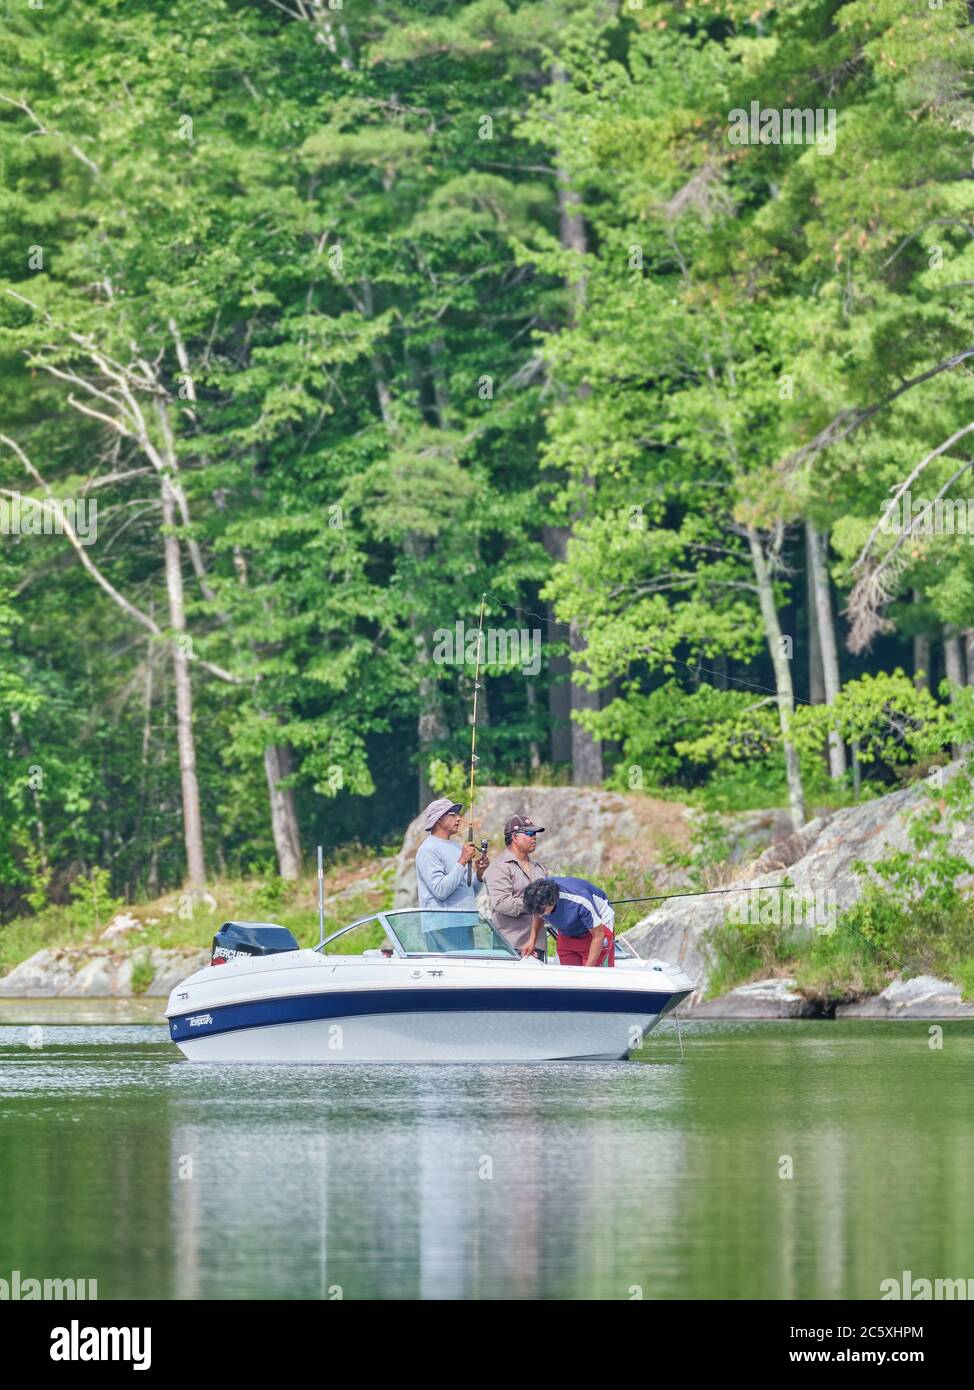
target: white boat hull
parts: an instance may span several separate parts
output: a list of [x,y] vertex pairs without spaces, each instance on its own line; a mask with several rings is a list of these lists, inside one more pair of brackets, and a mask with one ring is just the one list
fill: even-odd
[[237,960],[198,972],[173,990],[167,1011],[172,1039],[189,1060],[203,1062],[378,1063],[588,1061],[623,1059],[637,1049],[664,1013],[684,999],[693,986],[682,974],[639,962],[635,968],[587,970],[527,961],[506,963],[427,959],[365,961],[360,957],[323,957],[307,950],[264,958]]
[[626,1058],[658,1022],[659,1014],[616,1014],[568,1012],[497,1013],[486,1010],[457,1013],[404,1013],[277,1024],[195,1038],[178,1044],[188,1060],[207,1062],[248,1061],[252,1062],[339,1063],[522,1062],[564,1060],[616,1060]]

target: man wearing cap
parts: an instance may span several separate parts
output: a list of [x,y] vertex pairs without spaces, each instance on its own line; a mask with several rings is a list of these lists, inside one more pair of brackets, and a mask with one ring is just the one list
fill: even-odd
[[559,964],[569,966],[614,966],[614,911],[604,891],[590,882],[580,878],[565,876],[542,879],[532,883],[525,891],[524,907],[533,917],[531,932],[521,954],[528,955],[547,924],[557,929],[556,944]]
[[[468,843],[461,845],[452,843],[451,838],[459,830],[462,805],[453,802],[448,798],[439,798],[428,805],[424,814],[424,824],[428,834],[415,856],[419,906],[423,909],[446,909],[476,911],[477,884],[483,880],[489,861],[485,854],[478,858],[476,846]],[[434,928],[435,919],[430,919],[430,930],[435,930],[444,948],[463,949],[472,946],[472,927]],[[473,861],[477,879],[467,886],[467,865]]]
[[[520,955],[531,936],[532,916],[524,907],[523,894],[530,882],[547,878],[546,866],[530,858],[537,845],[536,836],[544,831],[544,827],[536,827],[529,816],[513,815],[506,821],[504,829],[505,850],[490,866],[484,877],[491,903],[493,925]],[[546,936],[542,936],[534,952],[540,959],[545,960]]]

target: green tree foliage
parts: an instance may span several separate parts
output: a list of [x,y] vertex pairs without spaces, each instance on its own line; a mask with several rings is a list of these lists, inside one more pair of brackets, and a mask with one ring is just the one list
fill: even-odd
[[[435,654],[458,621],[472,627],[485,592],[487,625],[542,630],[541,672],[488,664],[480,738],[485,774],[520,781],[548,762],[561,652],[547,614],[573,626],[573,680],[595,694],[578,719],[603,745],[612,786],[693,790],[722,780],[731,805],[818,788],[828,734],[855,748],[868,785],[961,740],[957,691],[939,692],[942,626],[974,633],[974,552],[966,536],[882,521],[893,489],[962,500],[970,489],[971,72],[974,34],[965,5],[873,0],[594,5],[585,0],[388,0],[372,5],[111,2],[92,7],[9,7],[0,24],[0,275],[0,503],[97,502],[97,536],[3,534],[0,556],[0,721],[7,761],[0,792],[2,912],[65,900],[69,884],[104,868],[113,893],[132,895],[181,882],[196,846],[207,871],[275,862],[286,877],[313,841],[387,840],[430,790],[452,784],[466,754],[473,669]],[[803,676],[810,642],[804,523],[825,537],[835,614],[848,602],[854,655],[843,649],[837,697],[818,705]],[[752,106],[827,117],[818,143],[731,140],[732,113]],[[932,695],[904,676],[914,635],[935,637]]]

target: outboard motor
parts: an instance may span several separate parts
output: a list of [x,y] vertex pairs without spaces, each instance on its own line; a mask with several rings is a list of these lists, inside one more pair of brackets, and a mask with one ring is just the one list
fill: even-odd
[[211,965],[216,966],[244,956],[263,956],[292,951],[300,949],[298,942],[288,929],[276,924],[227,921],[213,938]]

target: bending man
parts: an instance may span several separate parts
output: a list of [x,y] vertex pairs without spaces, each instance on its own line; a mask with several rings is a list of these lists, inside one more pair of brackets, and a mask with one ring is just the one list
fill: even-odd
[[524,908],[533,915],[531,933],[527,943],[520,949],[523,957],[535,951],[537,937],[547,924],[557,929],[556,945],[559,962],[563,965],[598,966],[606,962],[614,966],[614,912],[604,891],[586,880],[573,877],[557,877],[534,881],[525,888],[523,896]]

